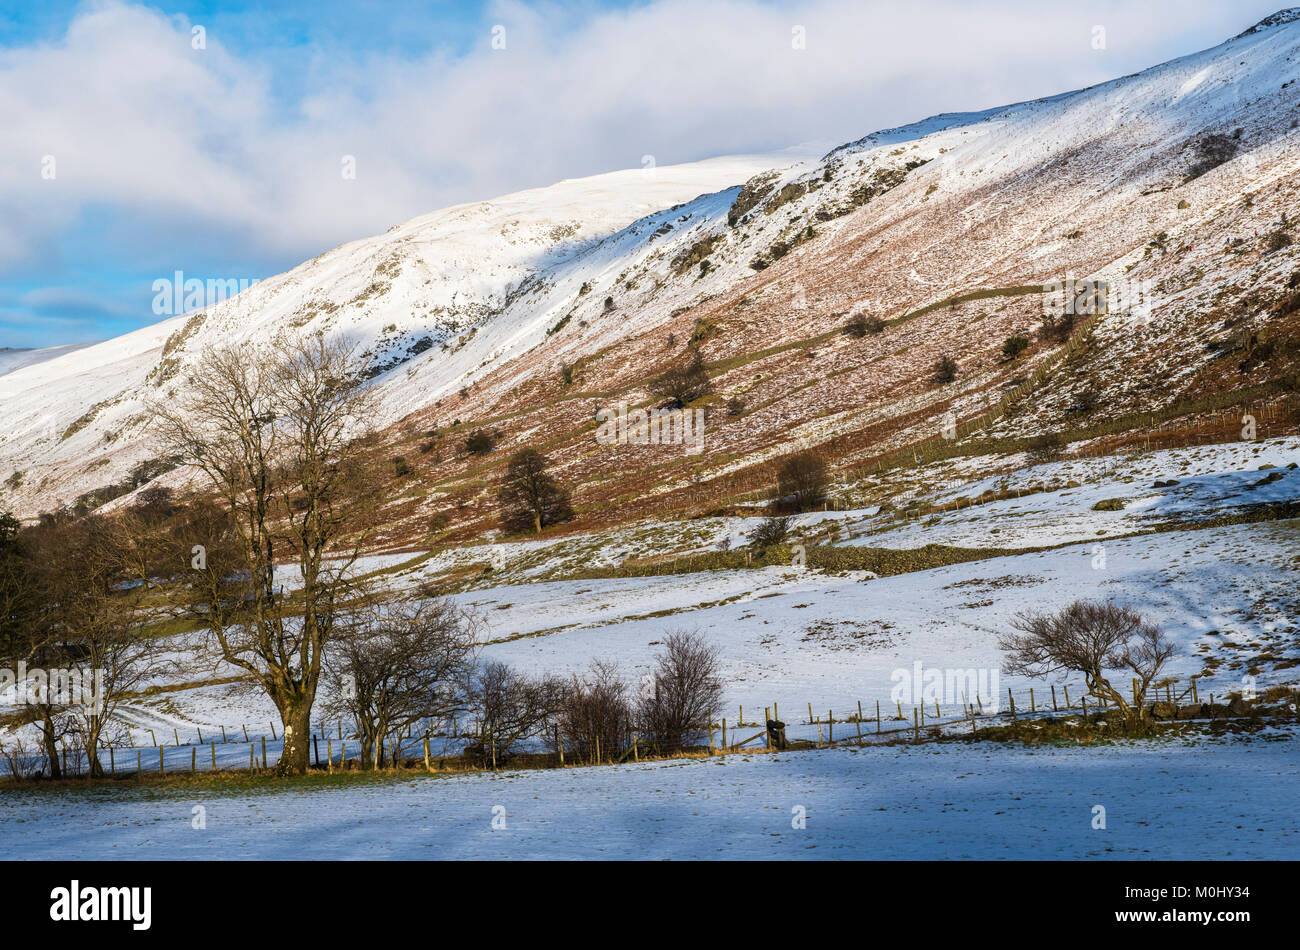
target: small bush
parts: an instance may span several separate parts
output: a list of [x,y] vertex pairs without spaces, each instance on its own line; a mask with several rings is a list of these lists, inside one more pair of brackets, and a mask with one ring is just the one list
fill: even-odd
[[938,360],[934,366],[934,380],[940,383],[949,383],[955,380],[958,376],[959,368],[957,362],[948,355],[944,355]]
[[739,416],[743,414],[746,406],[746,402],[738,397],[733,397],[727,400],[726,407],[728,415],[733,416]]
[[695,349],[692,356],[684,362],[673,367],[651,382],[649,387],[652,394],[660,398],[671,398],[684,406],[712,392],[711,382],[705,369],[699,351]]
[[490,434],[480,429],[476,429],[466,438],[465,447],[470,454],[483,455],[490,453],[494,447],[494,439]]
[[1100,500],[1092,506],[1092,510],[1099,511],[1120,511],[1124,509],[1126,504],[1126,499],[1122,498],[1112,498]]
[[1095,388],[1090,387],[1075,394],[1074,411],[1081,412],[1090,412],[1097,408],[1101,402],[1101,393]]
[[1002,350],[1002,356],[1004,360],[1010,361],[1015,359],[1028,348],[1030,342],[1026,336],[1014,335],[1007,338],[1004,342]]
[[1280,229],[1269,234],[1266,243],[1267,250],[1271,252],[1278,251],[1290,246],[1294,243],[1291,236]]
[[749,536],[749,543],[751,547],[761,550],[784,543],[789,534],[792,520],[791,516],[775,516],[764,519]]
[[400,477],[409,474],[411,470],[406,458],[403,456],[396,456],[392,460],[395,476]]

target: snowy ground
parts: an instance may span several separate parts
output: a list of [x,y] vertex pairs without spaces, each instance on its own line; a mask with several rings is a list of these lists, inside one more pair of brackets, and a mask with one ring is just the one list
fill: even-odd
[[[1018,612],[1061,607],[1077,598],[1111,598],[1146,612],[1162,625],[1180,646],[1169,672],[1184,681],[1198,673],[1201,697],[1241,690],[1251,675],[1259,688],[1296,681],[1300,649],[1300,593],[1294,581],[1300,564],[1300,522],[1280,521],[1117,537],[1118,532],[1151,527],[1166,518],[1229,511],[1250,501],[1300,499],[1300,471],[1287,469],[1300,444],[1295,439],[1159,453],[1097,472],[1078,464],[1043,479],[1083,481],[1081,487],[950,512],[928,525],[905,525],[842,541],[900,547],[934,541],[1000,544],[1074,542],[1054,549],[875,579],[857,571],[837,574],[777,567],[653,577],[527,582],[550,571],[551,547],[584,549],[583,539],[482,546],[458,552],[465,561],[489,562],[493,548],[504,549],[505,569],[492,573],[495,585],[454,595],[486,620],[485,654],[535,672],[580,673],[595,659],[616,660],[630,683],[649,671],[664,633],[677,629],[699,630],[721,650],[727,681],[725,716],[733,729],[743,705],[745,722],[754,722],[773,703],[792,726],[833,711],[838,720],[862,710],[874,718],[876,701],[898,713],[900,670],[985,670],[989,686],[979,697],[988,706],[1011,688],[1024,708],[1031,686],[1043,705],[1050,695],[1047,683],[1002,675],[997,639]],[[219,765],[248,764],[244,734],[276,756],[279,718],[261,693],[215,683],[135,700],[122,713],[145,768],[158,767],[153,743],[221,742],[223,725],[231,744],[217,747]],[[647,526],[591,541],[612,562],[656,544],[700,542],[749,519],[709,519],[709,524]],[[238,670],[213,661],[196,635],[172,638],[177,669],[156,681],[195,683],[236,675]],[[408,556],[388,555],[367,558],[360,570],[384,571],[384,582],[407,590],[447,568],[445,557],[403,565]],[[1135,511],[1091,511],[1097,498],[1133,497]],[[956,716],[968,695],[940,696],[943,717]],[[189,749],[167,752],[167,768],[190,766]],[[991,535],[994,525],[1033,524],[1033,531]],[[137,756],[128,748],[118,752],[118,767],[133,769]],[[804,516],[805,523],[834,516],[851,525],[855,512]],[[1282,478],[1253,490],[1246,487],[1273,472]],[[901,695],[904,718],[920,697]],[[1172,478],[1180,484],[1151,491],[1152,482]],[[205,749],[198,765],[210,765],[211,753]],[[817,736],[814,726],[792,735]],[[0,712],[13,696],[0,695]],[[952,493],[978,494],[966,486]]]
[[[222,796],[196,790],[160,798],[157,790],[123,788],[63,796],[28,789],[0,796],[0,838],[9,857],[130,859],[429,858],[785,859],[798,858],[1283,859],[1293,857],[1300,842],[1294,791],[1300,772],[1300,738],[1295,731],[1270,730],[1262,737],[1067,749],[944,745],[833,750],[674,761],[612,767],[410,778],[350,787]],[[1105,829],[1093,828],[1097,805],[1105,809]],[[195,806],[202,806],[206,827],[194,829]],[[807,827],[794,828],[801,807]]]

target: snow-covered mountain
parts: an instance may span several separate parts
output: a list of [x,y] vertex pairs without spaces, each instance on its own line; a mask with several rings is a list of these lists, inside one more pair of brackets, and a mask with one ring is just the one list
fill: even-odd
[[[1283,305],[1296,253],[1287,233],[1300,211],[1300,11],[1288,9],[1217,47],[1088,89],[978,113],[950,114],[869,135],[816,158],[796,151],[613,173],[438,211],[336,249],[214,306],[0,376],[0,478],[8,477],[12,504],[29,516],[111,481],[150,455],[143,400],[172,391],[207,345],[263,342],[277,331],[349,334],[374,359],[385,425],[411,417],[425,428],[507,417],[502,444],[544,440],[584,490],[586,510],[610,515],[630,473],[654,473],[654,495],[693,489],[696,503],[753,487],[768,460],[799,445],[827,445],[847,476],[882,453],[935,435],[942,415],[973,419],[1014,392],[1019,402],[980,424],[985,436],[1014,438],[1076,425],[1074,400],[1081,387],[1103,392],[1090,420],[1111,419],[1287,377],[1299,357],[1286,341],[1255,363],[1236,352],[1235,335],[1266,323],[1266,336],[1290,341],[1298,316]],[[644,402],[646,380],[693,348],[702,353],[718,394],[744,403],[740,424],[717,412],[703,458],[681,459],[594,450],[589,431],[593,408],[622,399]],[[1010,335],[1036,336],[1046,285],[1070,277],[1133,281],[1151,310],[1111,312],[1064,361],[1062,343],[1042,337],[1018,360],[1003,360],[1001,345]],[[408,502],[392,516],[413,519],[454,497],[472,515],[478,495],[463,484],[471,462],[437,451],[418,464],[428,501]],[[888,331],[858,339],[837,332],[854,313],[889,320]],[[956,384],[936,387],[929,367],[948,354],[962,367]]]

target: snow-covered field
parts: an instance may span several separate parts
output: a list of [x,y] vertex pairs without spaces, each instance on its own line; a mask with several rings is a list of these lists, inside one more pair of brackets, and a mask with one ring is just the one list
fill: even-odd
[[[1285,859],[1300,847],[1300,819],[1293,808],[1300,769],[1300,737],[1293,731],[1270,730],[1257,737],[1084,748],[923,745],[731,756],[609,767],[412,778],[331,788],[226,796],[198,790],[160,796],[157,791],[124,788],[63,796],[27,790],[0,797],[0,836],[9,857],[127,859],[577,859],[1103,859]],[[1104,808],[1105,828],[1093,828],[1098,804]]]

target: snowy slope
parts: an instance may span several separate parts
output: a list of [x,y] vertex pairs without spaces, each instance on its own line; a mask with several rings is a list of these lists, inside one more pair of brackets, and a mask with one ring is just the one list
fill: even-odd
[[38,364],[78,350],[93,344],[68,344],[66,345],[33,349],[0,347],[0,376],[13,371]]
[[[527,383],[554,377],[560,363],[599,356],[591,371],[606,390],[633,389],[669,354],[658,331],[726,321],[730,332],[708,343],[708,359],[725,361],[765,346],[828,331],[849,311],[895,317],[965,290],[1132,272],[1165,289],[1183,260],[1150,257],[1146,241],[1158,230],[1206,247],[1294,204],[1300,145],[1292,83],[1300,78],[1300,23],[1292,13],[1276,17],[1218,47],[1081,91],[978,113],[944,115],[867,136],[812,161],[799,154],[723,159],[677,167],[620,172],[442,210],[329,252],[220,305],[0,378],[0,474],[27,472],[13,502],[27,515],[105,483],[151,452],[143,440],[144,400],[172,392],[207,344],[265,340],[278,331],[347,334],[374,358],[384,424],[457,397],[457,417],[530,410]],[[964,369],[962,390],[980,398],[1010,371],[997,360],[997,346],[1034,314],[1034,300],[969,328],[984,313],[940,310],[902,329],[900,340],[847,366],[790,360],[718,383],[762,398],[765,409],[727,441],[709,443],[734,468],[901,414],[938,407],[927,375],[940,347],[955,348]],[[1174,359],[1187,381],[1209,360],[1185,326],[1208,309],[1203,295],[1237,277],[1245,286],[1272,287],[1295,265],[1290,252],[1208,263],[1206,285],[1157,293],[1155,330],[1134,335],[1124,314],[1105,320],[1097,333],[1136,360]],[[1224,166],[1185,184],[1191,145],[1206,133],[1238,134],[1239,154]],[[575,427],[591,418],[588,404],[547,412],[545,425]],[[1247,188],[1261,193],[1254,218],[1235,207]],[[1177,186],[1191,199],[1186,211],[1165,193]],[[548,442],[564,443],[564,429],[547,431]],[[895,426],[894,439],[912,438],[912,430]]]

